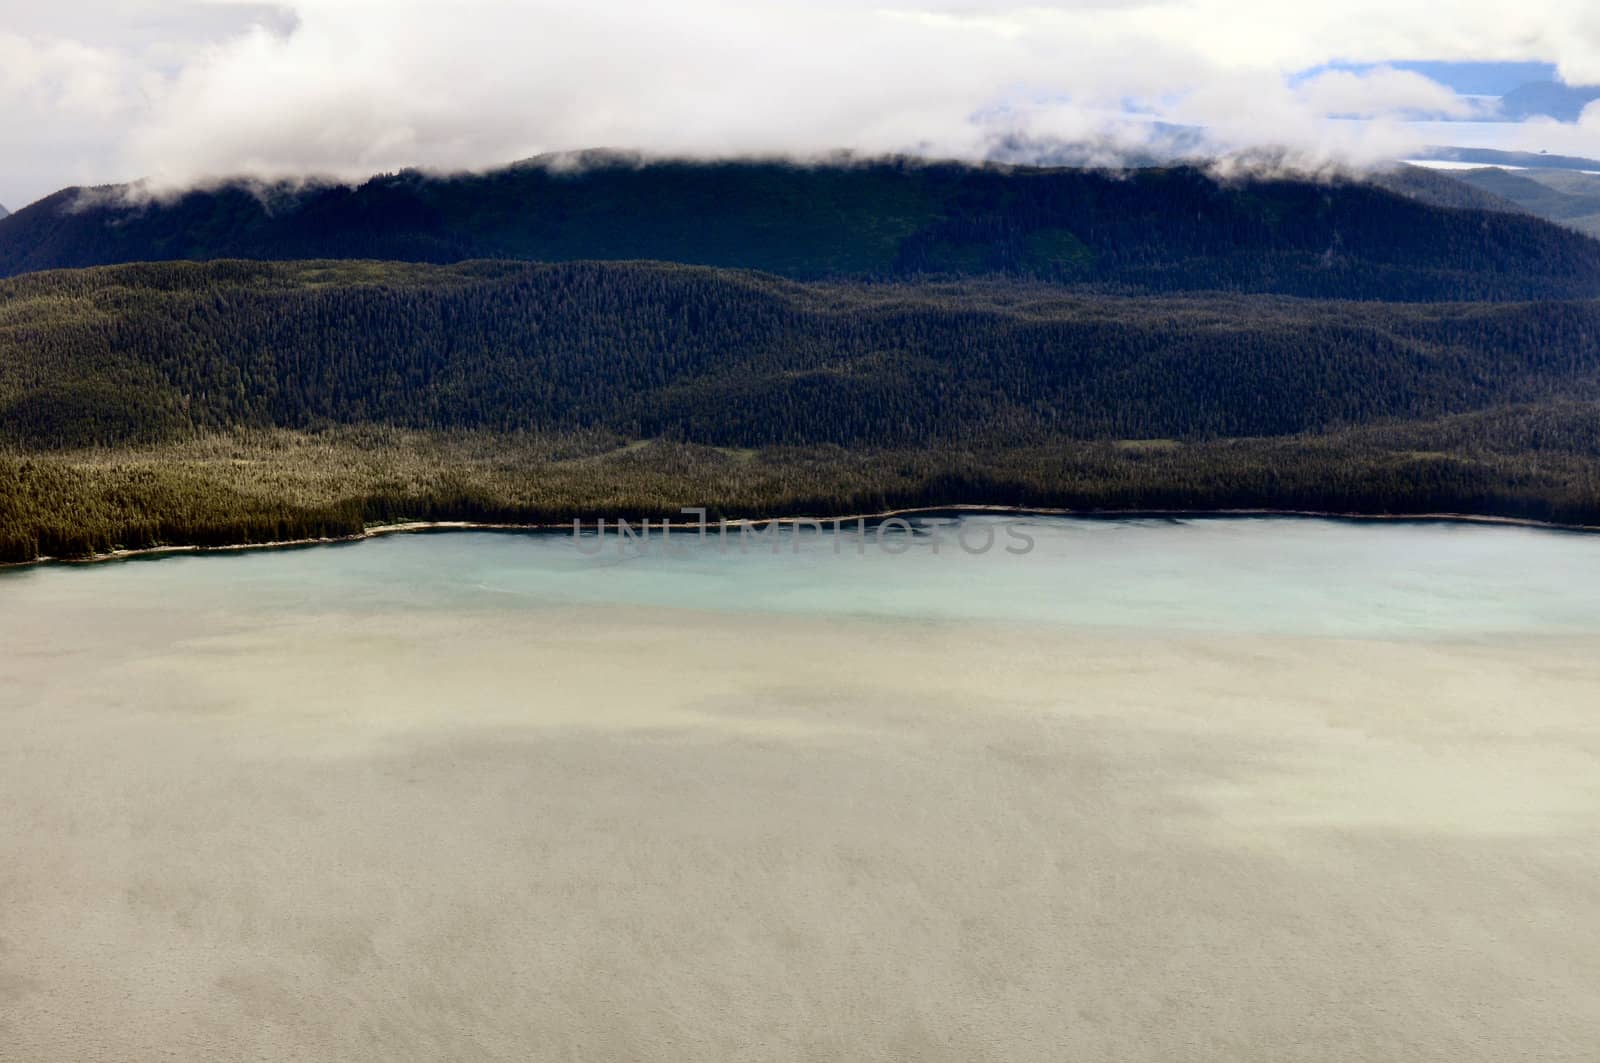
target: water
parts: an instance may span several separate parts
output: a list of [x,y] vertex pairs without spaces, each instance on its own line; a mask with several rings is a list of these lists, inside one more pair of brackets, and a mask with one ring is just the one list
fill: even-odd
[[566,534],[403,534],[344,546],[43,566],[0,574],[0,1060],[579,1059],[813,1060],[1584,1060],[1600,1037],[1600,538],[1496,526],[1296,520],[1025,521],[1032,550],[1010,555],[1002,517],[968,519],[969,543],[996,529],[996,547],[976,556],[923,527],[866,544],[790,533],[773,554],[692,542],[682,556],[582,551]]
[[253,608],[371,610],[432,607],[514,609],[567,605],[660,607],[719,612],[854,617],[1162,632],[1213,632],[1361,637],[1424,637],[1600,631],[1600,536],[1504,526],[1279,519],[1107,520],[968,517],[958,526],[941,525],[936,546],[931,522],[919,519],[911,533],[781,531],[777,542],[676,534],[667,543],[585,535],[581,549],[570,533],[461,533],[392,536],[353,545],[203,556],[169,555],[98,567],[53,567],[0,573],[0,595],[37,605],[77,594],[95,598],[176,596],[193,604],[246,600]]

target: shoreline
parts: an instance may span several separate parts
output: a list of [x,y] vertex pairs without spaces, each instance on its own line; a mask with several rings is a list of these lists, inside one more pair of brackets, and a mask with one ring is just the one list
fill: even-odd
[[[755,526],[786,525],[827,525],[860,522],[880,523],[899,518],[944,514],[963,515],[1008,514],[1019,516],[1068,517],[1087,520],[1192,519],[1264,519],[1268,518],[1395,523],[1414,522],[1498,526],[1584,534],[1600,534],[1600,525],[1570,524],[1526,518],[1457,513],[1395,514],[1278,509],[1104,510],[967,504],[902,508],[872,513],[822,517],[794,516],[707,521],[706,527],[747,523]],[[0,562],[0,570],[47,565],[90,565],[172,554],[210,554],[352,544],[398,534],[459,531],[571,532],[575,522],[589,526],[596,521],[578,520],[554,523],[485,522],[439,520],[373,525],[353,535],[211,546],[180,544],[117,550],[75,558],[38,557],[26,562]],[[648,520],[651,529],[698,529],[700,522]]]

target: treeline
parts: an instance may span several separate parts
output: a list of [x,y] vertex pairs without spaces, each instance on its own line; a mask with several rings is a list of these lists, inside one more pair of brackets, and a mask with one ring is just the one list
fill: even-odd
[[909,286],[805,285],[753,274],[654,264],[467,264],[451,267],[365,263],[264,263],[156,264],[41,274],[0,282],[0,438],[25,449],[160,442],[239,426],[300,428],[375,423],[422,429],[557,432],[592,430],[721,446],[1014,446],[1062,439],[1204,439],[1317,432],[1383,421],[1431,418],[1507,405],[1600,397],[1600,304],[1348,304],[1261,297],[1112,298],[1068,294],[1047,286],[981,283]]
[[161,545],[215,546],[356,535],[368,524],[430,519],[538,523],[677,516],[682,506],[703,506],[722,519],[846,515],[917,506],[1005,505],[1103,511],[1292,510],[1393,515],[1463,513],[1600,526],[1600,471],[1593,438],[1600,405],[1572,404],[1557,407],[1509,409],[1450,420],[1281,439],[1225,440],[1194,444],[1059,441],[1027,447],[868,449],[775,447],[749,452],[670,442],[631,444],[597,433],[557,436],[414,432],[368,427],[319,432],[233,431],[154,448],[25,454],[0,452],[0,562],[80,556]]
[[[759,270],[796,279],[894,280],[1002,275],[1126,292],[1233,291],[1366,300],[1506,300],[1592,297],[1600,293],[1600,244],[1528,215],[1439,207],[1436,202],[1471,204],[1428,183],[1421,200],[1363,182],[1260,179],[1219,182],[1200,170],[1151,168],[1120,172],[876,161],[805,166],[768,162],[655,162],[594,154],[522,164],[487,174],[443,177],[407,172],[376,177],[359,187],[234,185],[153,200],[127,188],[67,189],[0,221],[0,276],[45,269],[178,259],[373,259],[441,263],[488,257],[540,261],[657,260]],[[1427,179],[1383,180],[1402,190],[1421,188]]]

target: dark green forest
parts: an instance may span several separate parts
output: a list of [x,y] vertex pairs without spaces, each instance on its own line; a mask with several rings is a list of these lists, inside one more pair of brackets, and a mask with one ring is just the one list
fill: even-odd
[[1324,298],[1399,301],[1561,299],[1600,296],[1600,244],[1526,214],[1461,209],[1498,202],[1418,173],[1383,181],[1406,196],[1364,181],[1251,178],[1220,182],[1196,168],[1151,168],[1120,172],[879,161],[804,166],[777,162],[650,162],[591,154],[522,164],[482,175],[432,176],[412,171],[375,177],[361,186],[226,184],[154,200],[116,188],[63,190],[0,221],[0,274],[143,261],[239,258],[270,260],[337,258],[449,263],[471,259],[667,261],[763,271],[797,280],[916,280],[1002,276],[1074,285],[1111,293],[1262,292]]
[[912,505],[999,504],[1114,510],[1269,508],[1388,514],[1459,512],[1600,524],[1600,304],[1581,300],[1528,303],[1344,302],[1242,294],[1118,296],[1013,279],[856,284],[654,263],[465,263],[449,266],[352,261],[284,262],[157,263],[32,274],[0,282],[0,557],[71,556],[165,543],[215,544],[354,534],[368,523],[422,518],[544,523],[600,514],[660,516],[697,504],[730,516],[852,513]]
[[1107,297],[1013,284],[808,285],[757,274],[648,263],[398,265],[362,262],[153,264],[32,275],[0,283],[0,431],[18,446],[41,448],[165,441],[232,426],[316,428],[337,424],[381,423],[412,428],[550,432],[600,428],[629,438],[666,438],[720,446],[817,445],[922,445],[939,442],[1238,437],[1281,435],[1547,401],[1600,398],[1600,303],[1474,304],[1344,303],[1255,296]]

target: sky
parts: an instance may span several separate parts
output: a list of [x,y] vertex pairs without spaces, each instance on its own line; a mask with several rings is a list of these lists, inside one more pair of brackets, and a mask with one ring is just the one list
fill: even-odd
[[[1270,148],[1297,165],[1360,164],[1414,153],[1438,128],[1413,121],[1481,119],[1495,78],[1550,69],[1571,84],[1600,83],[1600,5],[1586,0],[1069,0],[449,0],[0,0],[0,202],[14,209],[59,188],[143,179],[169,188],[229,176],[358,178],[411,166],[442,170],[482,169],[545,152],[600,147],[695,155],[915,152],[953,157],[985,157],[997,144],[1079,143],[1111,162],[1174,125],[1202,127],[1217,152]],[[1600,105],[1573,124],[1542,120],[1490,128],[1498,146],[1600,156]]]

